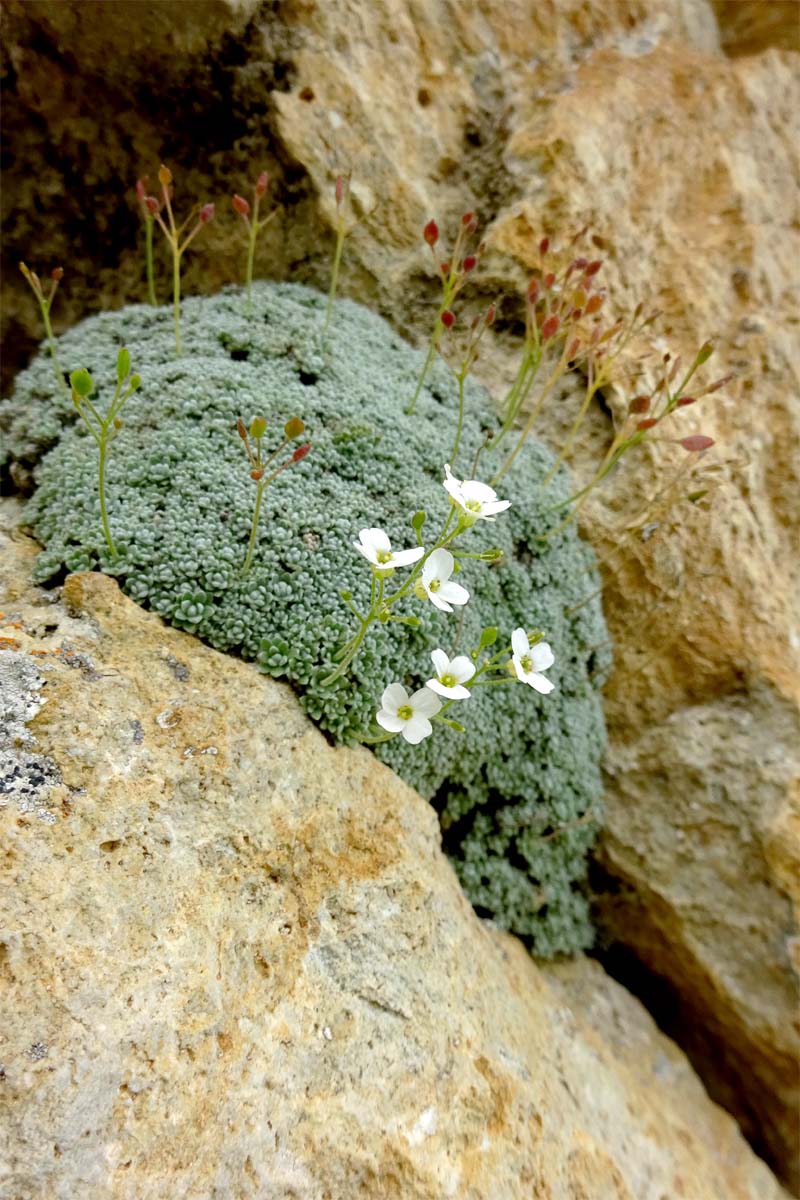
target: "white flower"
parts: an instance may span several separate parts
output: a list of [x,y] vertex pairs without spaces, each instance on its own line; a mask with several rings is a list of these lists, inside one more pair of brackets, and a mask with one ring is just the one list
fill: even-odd
[[377,721],[380,726],[391,733],[401,733],[406,742],[416,745],[432,733],[431,717],[438,713],[442,705],[440,700],[427,688],[420,689],[410,696],[400,682],[396,682],[386,688],[382,696],[382,707],[377,713]]
[[381,528],[367,528],[360,530],[359,536],[360,541],[352,544],[358,550],[379,570],[391,571],[395,567],[406,566],[418,561],[425,554],[422,546],[396,552],[392,551],[389,537]]
[[443,611],[453,612],[452,605],[463,605],[469,601],[469,593],[464,587],[450,580],[454,567],[454,559],[452,554],[444,548],[438,548],[432,552],[422,567],[420,578],[416,582],[416,593],[423,599],[427,596],[436,607]]
[[496,492],[488,485],[476,480],[468,480],[460,481],[453,476],[449,464],[445,464],[446,477],[443,485],[455,503],[474,519],[494,520],[496,514],[506,510],[512,503],[507,500],[498,500]]
[[440,695],[450,699],[464,699],[469,697],[471,693],[463,684],[470,680],[475,673],[476,668],[468,656],[462,655],[450,660],[447,654],[441,649],[436,649],[431,652],[431,656],[436,674],[436,678],[427,680],[426,686]]
[[547,642],[541,642],[531,647],[525,628],[517,628],[512,635],[513,666],[519,680],[526,683],[542,694],[550,693],[555,685],[541,673],[553,665],[555,660],[551,647]]

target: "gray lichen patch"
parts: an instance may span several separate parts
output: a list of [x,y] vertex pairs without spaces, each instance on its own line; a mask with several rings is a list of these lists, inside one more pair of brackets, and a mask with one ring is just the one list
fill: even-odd
[[46,681],[37,668],[28,658],[12,651],[5,651],[0,656],[0,748],[31,745],[33,738],[27,726],[45,702],[42,693]]
[[49,792],[62,781],[57,764],[50,757],[30,752],[35,739],[27,726],[46,701],[41,693],[46,681],[33,663],[22,655],[5,651],[0,657],[0,810],[13,803],[20,815],[34,814],[46,824],[53,824],[57,818],[48,806]]

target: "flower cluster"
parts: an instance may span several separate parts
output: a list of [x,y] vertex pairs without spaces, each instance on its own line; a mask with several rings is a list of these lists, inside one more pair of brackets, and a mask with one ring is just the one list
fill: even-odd
[[[369,612],[362,614],[352,605],[350,593],[341,593],[361,622],[358,631],[340,653],[340,665],[324,683],[332,683],[346,671],[361,647],[371,623],[396,621],[411,625],[419,624],[418,617],[393,614],[392,609],[397,602],[413,595],[447,614],[470,602],[469,590],[452,578],[460,565],[449,547],[480,520],[491,521],[510,507],[511,501],[499,498],[493,487],[476,479],[457,479],[447,463],[443,485],[450,499],[450,511],[433,546],[426,550],[420,534],[427,517],[418,512],[412,521],[419,543],[416,547],[393,551],[389,537],[382,528],[363,528],[354,547],[371,565],[373,579]],[[399,680],[386,687],[375,719],[385,734],[362,738],[373,744],[400,734],[409,744],[417,745],[432,733],[436,719],[461,732],[465,727],[443,715],[453,703],[470,698],[469,682],[474,687],[520,681],[547,695],[554,686],[542,673],[554,664],[553,651],[538,632],[530,636],[522,626],[512,633],[511,644],[482,660],[483,653],[496,642],[497,629],[485,628],[479,646],[469,655],[457,655],[451,659],[441,647],[430,652],[436,674],[411,696]],[[398,568],[414,568],[407,581],[392,594],[386,593],[386,583]],[[497,562],[497,552],[468,555],[458,555]]]

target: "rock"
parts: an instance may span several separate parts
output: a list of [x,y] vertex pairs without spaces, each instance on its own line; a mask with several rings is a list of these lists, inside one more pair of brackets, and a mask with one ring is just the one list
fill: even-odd
[[[441,851],[435,812],[366,751],[332,747],[303,715],[288,688],[162,624],[122,596],[115,581],[98,575],[69,575],[59,599],[26,582],[35,547],[5,530],[2,541],[3,644],[4,752],[16,773],[3,787],[4,907],[1,937],[4,1022],[0,1031],[3,1195],[28,1200],[161,1200],[164,1195],[268,1200],[439,1199],[660,1200],[778,1200],[783,1190],[746,1144],[731,1118],[709,1101],[688,1063],[629,994],[586,959],[541,971],[518,942],[478,921]],[[32,759],[52,764],[45,780]]]
[[[207,6],[158,53],[158,77],[138,33],[114,56],[101,22],[78,23],[70,4],[7,2],[3,14],[7,60],[6,137],[16,167],[6,175],[7,245],[16,258],[35,245],[44,265],[71,255],[53,317],[63,322],[141,291],[140,231],[129,184],[162,155],[180,167],[180,198],[229,195],[264,160],[283,210],[265,233],[258,260],[260,271],[326,285],[334,175],[351,165],[357,225],[347,243],[341,286],[417,337],[429,327],[435,291],[419,229],[431,214],[450,229],[465,209],[477,209],[487,223],[487,254],[474,282],[476,302],[524,284],[541,233],[570,234],[588,224],[619,312],[631,312],[637,302],[664,310],[658,330],[686,360],[709,335],[717,339],[712,378],[734,371],[735,383],[684,414],[682,428],[718,439],[701,472],[713,489],[701,504],[664,507],[650,520],[646,502],[681,463],[678,448],[658,443],[617,476],[602,498],[586,508],[584,529],[606,561],[606,607],[618,663],[609,689],[608,832],[600,860],[608,885],[597,906],[605,938],[629,949],[655,978],[676,980],[678,1002],[692,1017],[681,1029],[710,1087],[727,1102],[786,1178],[795,1178],[796,988],[789,957],[800,840],[793,832],[791,765],[752,759],[764,745],[788,745],[797,718],[800,671],[797,658],[798,423],[796,342],[797,72],[786,6],[689,0],[436,6],[372,3],[353,11],[311,0],[268,13],[237,4]],[[221,214],[187,256],[186,290],[214,289],[241,270],[241,230]],[[610,389],[588,418],[572,465],[580,481],[605,450],[624,398]],[[518,306],[507,303],[481,365],[484,381],[499,395],[516,363]],[[6,283],[7,346],[25,351],[40,326],[22,280]],[[569,397],[544,418],[541,433],[556,442],[564,433]],[[89,114],[100,90],[117,116],[98,127]],[[142,27],[162,16],[164,5],[138,4]],[[638,341],[624,365],[633,370],[641,353],[664,349]],[[699,744],[698,720],[716,741]],[[728,824],[731,804],[740,818],[738,831]],[[703,826],[689,823],[698,802]],[[62,70],[70,55],[82,70]]]

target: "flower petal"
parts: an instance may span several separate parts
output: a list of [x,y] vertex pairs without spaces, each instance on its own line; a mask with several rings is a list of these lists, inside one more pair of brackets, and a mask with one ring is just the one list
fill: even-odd
[[390,685],[384,690],[381,701],[384,709],[396,712],[400,707],[409,704],[409,698],[408,693],[401,683],[395,682]]
[[441,593],[442,589],[440,588],[437,592],[427,591],[428,598],[439,610],[447,612],[452,612],[453,610],[450,604],[442,597]]
[[425,716],[432,716],[439,712],[442,706],[440,701],[427,687],[423,687],[415,692],[410,698],[409,702],[415,714],[421,714]]
[[525,629],[520,627],[513,631],[511,641],[513,654],[518,657],[522,657],[529,654],[530,648],[529,638]]
[[396,733],[404,729],[408,722],[403,718],[399,717],[396,713],[382,709],[377,712],[376,717],[377,723],[383,728],[389,732]]
[[475,674],[476,668],[471,659],[464,655],[460,655],[453,659],[449,664],[449,673],[455,676],[459,683],[462,684],[469,680]]
[[376,551],[390,552],[391,548],[390,539],[383,529],[372,527],[360,530],[359,535],[362,544]]
[[449,687],[442,684],[439,679],[432,679],[427,681],[426,686],[439,695],[451,699],[464,699],[469,698],[471,694],[469,690],[459,684]]
[[401,734],[409,744],[415,745],[419,743],[432,733],[432,726],[430,721],[425,716],[416,714],[405,723]]
[[462,490],[466,499],[471,500],[475,500],[482,504],[490,503],[497,501],[497,495],[493,488],[477,480],[465,480],[462,485]]
[[448,550],[440,547],[432,552],[423,569],[423,579],[426,579],[425,571],[430,571],[427,578],[438,578],[443,581],[448,580],[454,569],[454,557]]
[[522,666],[519,656],[514,655],[512,661],[517,678],[524,683],[528,683],[528,674]]
[[359,552],[363,554],[365,558],[373,564],[377,564],[377,552],[371,546],[365,545],[359,542],[354,542],[353,545]]
[[532,647],[531,652],[531,659],[535,670],[540,672],[546,670],[554,665],[555,659],[551,646],[546,642],[541,642]]
[[450,665],[449,658],[445,651],[439,648],[431,651],[431,657],[437,676],[441,676],[449,669]]
[[493,500],[495,501],[486,502],[483,507],[483,515],[485,516],[499,513],[506,510],[510,507],[512,502],[508,500]]
[[391,565],[396,566],[405,566],[417,561],[424,555],[424,547],[417,547],[392,553]]
[[554,689],[555,685],[543,675],[535,672],[530,672],[526,678],[526,682],[539,693],[548,694]]
[[470,595],[466,588],[452,581],[442,582],[437,594],[443,601],[449,604],[460,605],[466,604],[469,600]]

